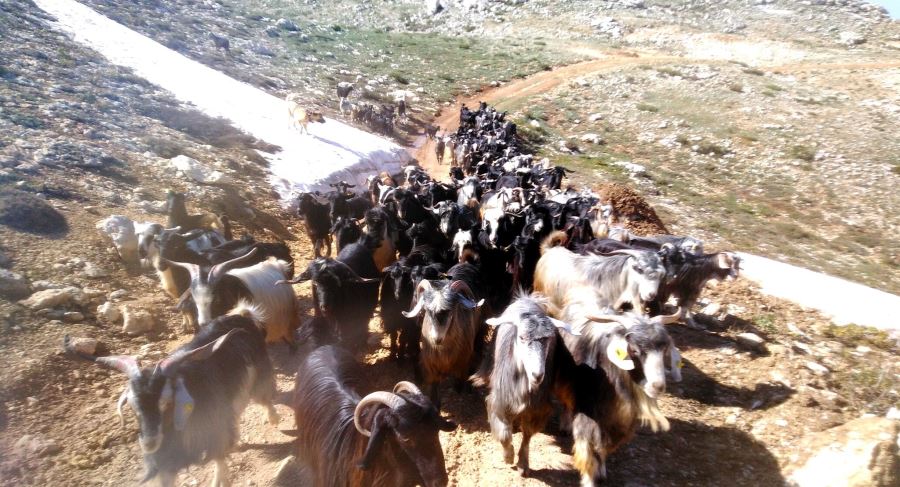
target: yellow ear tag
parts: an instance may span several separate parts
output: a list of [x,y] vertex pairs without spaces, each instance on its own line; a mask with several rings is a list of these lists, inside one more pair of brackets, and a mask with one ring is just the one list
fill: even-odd
[[622,346],[618,346],[615,350],[616,355],[618,359],[618,360],[623,361],[627,359],[628,357],[628,353],[626,348]]

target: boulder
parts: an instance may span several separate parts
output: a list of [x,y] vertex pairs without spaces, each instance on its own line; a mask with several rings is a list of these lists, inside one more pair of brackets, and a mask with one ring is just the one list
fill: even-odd
[[24,457],[41,457],[54,455],[60,452],[62,449],[54,440],[46,438],[40,435],[35,435],[27,434],[18,439],[13,446],[15,452]]
[[138,267],[140,263],[138,251],[138,239],[135,231],[134,222],[130,219],[124,216],[118,215],[113,215],[96,223],[96,227],[103,233],[110,237],[119,255],[128,267]]
[[838,43],[848,46],[852,46],[862,44],[866,42],[866,38],[862,35],[858,33],[850,31],[844,31],[839,34]]
[[96,339],[83,337],[73,337],[68,339],[67,348],[78,353],[94,356],[96,355],[100,344]]
[[[219,171],[215,170],[200,162],[183,154],[170,159],[170,165],[175,169],[183,174],[187,178],[202,184],[209,184],[226,183],[230,180],[226,175]],[[273,53],[265,55],[275,55]]]
[[597,134],[593,133],[585,133],[580,138],[581,141],[599,145],[604,143],[604,139]]
[[118,307],[114,306],[111,302],[106,302],[97,307],[97,316],[103,320],[109,323],[116,323],[122,318],[122,314]]
[[755,333],[746,332],[738,334],[736,337],[738,345],[746,349],[754,351],[762,352],[766,351],[765,340]]
[[808,435],[800,440],[785,471],[789,485],[796,487],[885,487],[900,485],[900,455],[898,451],[898,435],[900,431],[900,422],[881,417],[863,417],[834,428]]
[[289,19],[281,18],[276,21],[275,26],[283,30],[295,32],[300,30],[299,26],[293,21]]
[[156,321],[153,314],[149,311],[145,309],[136,307],[132,305],[126,305],[122,307],[123,323],[122,331],[127,334],[133,336],[139,335],[150,331],[154,329],[156,325]]
[[820,376],[824,376],[830,373],[830,370],[826,367],[816,362],[810,361],[806,361],[804,365],[808,369],[816,375]]
[[35,311],[43,309],[67,305],[73,302],[79,302],[82,300],[81,291],[76,287],[72,286],[58,289],[49,289],[36,292],[24,300],[20,301],[21,304]]
[[4,269],[0,269],[0,296],[13,300],[21,299],[27,296],[31,293],[31,287],[28,279],[17,273],[9,271]]

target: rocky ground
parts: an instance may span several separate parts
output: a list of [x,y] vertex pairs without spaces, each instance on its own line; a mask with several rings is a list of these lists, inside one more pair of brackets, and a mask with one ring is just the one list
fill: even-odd
[[[60,353],[63,335],[96,339],[104,352],[136,354],[149,364],[187,340],[153,273],[127,272],[95,224],[112,213],[142,220],[164,221],[161,209],[167,188],[187,191],[189,209],[227,213],[237,230],[268,240],[286,239],[301,267],[312,253],[299,221],[285,210],[265,182],[265,162],[253,148],[273,149],[174,101],[169,95],[47,28],[46,21],[28,0],[0,3],[0,285],[0,395],[0,479],[11,485],[136,485],[142,471],[134,417],[122,431],[115,417],[115,402],[125,383],[120,375],[69,358]],[[649,62],[639,59],[630,66],[600,73],[586,70],[551,86],[526,107],[520,98],[502,99],[522,120],[546,156],[587,169],[579,176],[581,185],[613,180],[643,191],[673,232],[695,231],[719,248],[745,245],[740,229],[760,218],[780,222],[788,210],[800,212],[791,221],[813,236],[788,236],[810,250],[795,258],[810,263],[824,232],[811,222],[815,205],[838,234],[852,227],[837,222],[849,214],[827,193],[852,190],[853,226],[895,233],[896,196],[888,192],[897,172],[882,173],[897,152],[896,139],[876,135],[896,133],[896,70],[796,68],[795,75],[731,63]],[[674,427],[664,435],[644,432],[610,459],[610,485],[777,485],[826,444],[866,430],[877,448],[844,453],[830,465],[861,458],[880,478],[878,485],[896,485],[896,407],[900,385],[896,345],[881,334],[855,327],[834,327],[814,312],[761,296],[742,281],[711,287],[697,310],[708,332],[673,326],[671,331],[685,358],[684,382],[673,386],[661,406]],[[301,81],[240,43],[259,38],[277,47],[295,32],[332,37],[382,28],[401,30],[403,6],[421,10],[422,4],[393,3],[399,16],[380,26],[368,22],[387,7],[377,1],[340,20],[328,1],[299,6],[322,15],[298,32],[275,25],[287,3],[258,5],[277,13],[257,21],[228,2],[145,2],[130,4],[90,2],[132,23],[141,9],[156,9],[136,27],[184,38],[186,54],[265,87],[264,79],[295,80],[269,90],[306,89],[310,95],[329,90],[336,76],[362,68],[338,56]],[[504,464],[486,423],[482,391],[461,395],[446,389],[446,412],[461,428],[442,437],[452,484],[576,485],[566,438],[553,426],[532,445],[533,478],[523,480]],[[595,2],[502,4],[467,9],[454,2],[437,15],[416,13],[431,26],[405,28],[422,44],[438,35],[464,53],[481,48],[476,36],[496,37],[505,25],[547,25],[546,13],[559,14],[559,36],[581,49],[598,41],[592,31],[562,29]],[[230,459],[235,485],[296,485],[303,477],[295,463],[279,468],[291,452],[292,412],[282,403],[279,429],[265,425],[262,409],[252,405],[242,420],[242,443]],[[848,2],[832,6],[800,6],[808,36],[818,44],[852,27],[876,47],[827,58],[828,62],[876,63],[891,46],[877,13]],[[786,2],[728,2],[736,7],[710,10],[701,2],[684,3],[692,8],[661,7],[655,2],[607,2],[612,8],[591,11],[660,24],[655,12],[677,13],[677,29],[700,29],[706,21],[718,32],[750,12],[784,10]],[[412,375],[411,368],[388,361],[376,319],[369,325],[373,337],[366,359],[372,388],[385,388]],[[415,84],[423,87],[422,105],[434,110],[446,101],[425,85],[463,91],[493,78],[468,75],[431,82],[411,76],[405,86],[393,77],[377,86],[380,94]],[[850,268],[887,248],[890,261],[880,264],[886,289],[897,289],[896,248],[875,239],[835,268]],[[792,190],[780,201],[765,191],[770,175],[752,170],[756,161],[820,197],[804,204]],[[282,400],[286,399],[299,358],[278,346],[272,348]],[[680,94],[683,105],[720,107],[702,119],[668,111],[672,105],[649,95],[663,87]],[[247,63],[236,64],[200,39],[212,20],[234,39],[232,56]],[[179,477],[179,485],[197,485],[211,480],[212,466],[192,468]],[[756,176],[764,198],[738,192],[728,174],[746,186]],[[716,189],[717,205],[675,190],[688,182],[698,195]],[[811,161],[784,155],[796,144],[816,148]],[[763,27],[751,17],[736,36],[757,36]],[[524,51],[542,41],[514,35],[520,27],[508,29]],[[464,18],[475,26],[460,39],[451,27]],[[297,286],[304,314],[310,312],[309,288]],[[122,308],[130,325],[148,328],[134,335],[123,332]],[[581,155],[558,149],[572,135]],[[720,155],[699,150],[706,141],[728,150]],[[644,166],[647,176],[616,163],[625,160]],[[726,115],[734,122],[720,129],[711,121]],[[760,201],[770,202],[776,214],[764,213]],[[822,11],[835,17],[815,27]],[[581,138],[595,132],[605,145]],[[280,29],[278,38],[265,33],[270,25]],[[820,182],[797,174],[822,175]],[[640,98],[624,87],[640,87]],[[871,85],[859,84],[861,71]],[[772,256],[782,252],[773,240]],[[560,40],[548,34],[548,46]]]

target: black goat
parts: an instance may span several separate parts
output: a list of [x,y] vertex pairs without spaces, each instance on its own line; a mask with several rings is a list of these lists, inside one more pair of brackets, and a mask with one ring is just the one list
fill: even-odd
[[322,316],[329,320],[337,331],[344,346],[355,353],[361,352],[366,342],[368,323],[378,302],[378,296],[380,273],[374,264],[371,251],[358,242],[344,248],[338,256],[338,260],[320,258],[310,262],[306,270],[289,282],[295,283],[312,280],[313,284],[313,296],[317,316]]
[[360,227],[356,220],[348,217],[340,216],[330,229],[332,234],[337,243],[337,251],[339,252],[346,246],[359,240],[362,235],[362,232]]
[[417,359],[419,351],[419,341],[420,331],[414,318],[407,318],[401,313],[409,307],[413,297],[414,286],[411,274],[412,269],[403,262],[395,262],[383,270],[385,274],[382,280],[380,295],[380,315],[384,332],[389,336],[390,344],[390,356],[398,360],[404,358]]
[[229,40],[225,37],[217,35],[211,32],[208,35],[213,42],[216,49],[222,49],[227,52],[230,52],[230,44]]
[[85,357],[97,363],[125,373],[129,381],[118,402],[118,410],[124,428],[125,421],[122,409],[126,401],[136,413],[140,424],[140,443],[147,470],[143,481],[158,477],[162,486],[173,486],[177,473],[191,465],[202,465],[212,459],[217,464],[213,485],[228,485],[227,457],[239,438],[239,420],[250,399],[267,407],[270,425],[278,425],[278,415],[273,405],[275,382],[272,365],[266,351],[263,333],[255,321],[254,311],[242,308],[237,315],[220,317],[199,331],[189,343],[182,346],[152,368],[142,368],[134,356]]
[[311,193],[304,193],[299,196],[298,212],[299,216],[305,221],[307,234],[314,246],[314,257],[320,257],[323,245],[327,246],[326,256],[331,256],[331,251],[332,239],[330,231],[332,225],[330,217],[330,207],[328,203],[324,203],[320,201]]
[[677,305],[683,310],[685,322],[692,327],[698,327],[691,314],[691,309],[698,299],[707,282],[713,279],[721,280],[738,277],[740,268],[740,257],[730,252],[720,252],[696,256],[688,255],[675,276],[662,282],[659,291],[651,309],[652,314],[658,314],[669,298],[674,296],[677,301]]
[[440,417],[439,412],[414,384],[407,382],[397,382],[392,392],[376,391],[360,399],[357,389],[362,383],[361,370],[349,353],[337,347],[327,346],[312,351],[301,364],[298,371],[293,402],[298,440],[298,457],[311,473],[313,486],[331,486],[411,487],[417,485],[428,487],[445,487],[448,482],[443,453],[438,438],[439,431],[453,431],[457,425]]

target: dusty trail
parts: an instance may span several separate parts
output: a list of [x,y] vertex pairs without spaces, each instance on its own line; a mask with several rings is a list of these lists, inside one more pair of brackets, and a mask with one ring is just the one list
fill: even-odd
[[[900,335],[900,324],[879,310],[900,307],[900,297],[855,283],[758,256],[744,254],[743,269],[746,277],[759,285],[763,293],[790,301],[819,311],[841,325],[852,323],[888,330],[892,335]],[[437,125],[442,133],[450,133],[458,127],[458,113],[463,104],[473,109],[482,100],[495,106],[548,92],[563,83],[579,77],[629,66],[663,64],[678,62],[700,62],[715,64],[723,62],[684,57],[656,55],[652,53],[638,54],[631,52],[599,52],[582,48],[574,48],[577,52],[601,58],[559,67],[494,88],[489,88],[473,96],[459,98],[454,105],[444,110],[432,123]],[[430,174],[440,180],[448,180],[449,154],[444,158],[445,164],[439,166],[435,152],[435,142],[421,135],[410,152]],[[793,63],[767,67],[774,71],[783,72],[816,71],[830,69],[892,69],[900,67],[900,62],[882,63]],[[874,303],[862,309],[855,304],[859,302]],[[841,296],[855,296],[857,299],[841,299]]]

